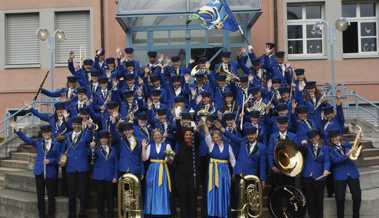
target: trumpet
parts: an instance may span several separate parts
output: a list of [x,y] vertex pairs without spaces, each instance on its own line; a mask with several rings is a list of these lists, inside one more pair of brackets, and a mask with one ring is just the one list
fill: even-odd
[[349,159],[353,160],[357,160],[359,157],[363,148],[361,141],[362,133],[362,128],[360,126],[353,124],[351,125],[355,126],[358,130],[356,136],[351,149],[353,150],[350,152]]

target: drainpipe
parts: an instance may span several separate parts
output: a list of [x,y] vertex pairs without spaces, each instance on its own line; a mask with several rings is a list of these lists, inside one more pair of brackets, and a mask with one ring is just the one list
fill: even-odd
[[105,44],[104,46],[104,40],[105,42],[104,38],[105,38],[104,34],[105,34],[104,28],[105,24],[104,11],[104,0],[100,0],[100,15],[101,23],[100,21],[101,41],[101,48],[104,48]]
[[279,41],[278,30],[278,2],[277,0],[273,0],[273,4],[274,20],[274,41],[277,46]]

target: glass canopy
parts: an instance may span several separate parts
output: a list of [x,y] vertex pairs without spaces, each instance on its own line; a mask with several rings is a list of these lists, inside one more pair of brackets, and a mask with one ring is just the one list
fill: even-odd
[[[210,0],[119,0],[116,18],[127,35],[127,45],[135,48],[137,56],[140,50],[140,55],[149,50],[165,51],[167,53],[176,53],[180,50],[184,50],[186,54],[192,54],[196,49],[219,48],[233,49],[244,45],[243,37],[238,33],[223,31],[208,30],[201,26],[197,21],[189,22],[189,15],[195,12],[202,6],[207,4]],[[226,0],[229,4],[242,28],[245,32],[248,39],[250,37],[249,30],[261,14],[261,0]],[[187,60],[191,59],[191,55],[186,55]]]

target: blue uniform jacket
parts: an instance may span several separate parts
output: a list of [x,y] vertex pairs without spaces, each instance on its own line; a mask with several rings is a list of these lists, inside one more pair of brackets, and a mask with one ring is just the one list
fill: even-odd
[[257,142],[256,146],[251,154],[249,154],[248,147],[248,141],[244,140],[241,144],[238,157],[235,168],[235,174],[252,175],[256,175],[260,177],[261,181],[266,181],[267,176],[266,173],[266,152],[265,145],[261,143]]
[[333,176],[335,180],[346,180],[349,178],[355,179],[359,178],[359,173],[357,168],[355,164],[352,160],[350,160],[346,154],[348,153],[352,146],[350,143],[346,142],[342,144],[342,148],[341,152],[336,146],[332,145],[331,144],[330,153],[330,157],[332,164],[332,168],[331,166]]
[[344,130],[344,126],[345,120],[344,118],[343,109],[341,105],[336,107],[336,116],[329,122],[325,120],[324,119],[321,131],[324,141],[328,141],[328,134],[329,130],[336,129],[338,129],[340,134],[343,134]]
[[329,146],[327,145],[320,145],[320,147],[317,155],[316,157],[313,151],[313,144],[309,143],[304,146],[301,148],[304,158],[304,167],[302,172],[302,176],[307,178],[310,177],[314,179],[316,179],[322,175],[325,170],[331,171],[330,170],[331,163],[330,161],[329,150]]
[[[29,137],[21,131],[17,131],[16,133],[24,142],[28,144],[33,145],[36,150],[37,154],[36,159],[35,157],[34,169],[33,171],[34,175],[44,175],[44,162],[43,164],[45,157],[45,141],[41,138],[37,139],[33,139]],[[56,179],[57,178],[58,168],[58,160],[60,156],[60,153],[62,145],[54,140],[52,140],[51,147],[49,151],[47,153],[45,158],[49,160],[49,164],[46,165],[46,178],[52,179]]]
[[92,138],[92,131],[88,129],[84,129],[86,130],[83,130],[79,138],[75,144],[73,144],[72,140],[72,136],[73,132],[70,132],[66,134],[64,143],[67,154],[68,160],[67,159],[66,172],[68,173],[83,172],[87,172],[89,169],[89,154],[90,156],[89,143],[91,142]]
[[65,121],[59,126],[55,115],[51,115],[47,113],[41,113],[37,110],[33,108],[32,107],[31,112],[32,114],[37,117],[41,120],[47,122],[48,122],[52,129],[53,137],[55,137],[59,135],[63,135],[71,129],[71,127],[69,123],[69,121]]
[[111,181],[114,179],[118,179],[118,162],[116,149],[112,148],[111,147],[108,156],[106,156],[106,154],[104,150],[101,146],[98,146],[94,151],[96,160],[94,166],[92,174],[92,178],[95,180],[106,181]]
[[144,167],[143,162],[141,157],[142,147],[140,141],[136,138],[137,145],[136,146],[132,151],[128,140],[124,139],[116,129],[116,128],[113,124],[111,128],[112,137],[115,141],[114,142],[119,145],[118,164],[118,170],[122,172],[129,172],[137,176],[142,176],[144,173]]

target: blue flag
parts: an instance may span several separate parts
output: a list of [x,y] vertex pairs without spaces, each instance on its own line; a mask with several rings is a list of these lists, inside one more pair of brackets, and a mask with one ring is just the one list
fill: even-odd
[[215,29],[220,30],[224,29],[233,32],[239,31],[243,34],[242,28],[240,26],[236,18],[230,8],[226,0],[211,0],[207,5],[203,6],[198,10],[196,14],[197,18],[201,20],[204,26],[209,29]]

